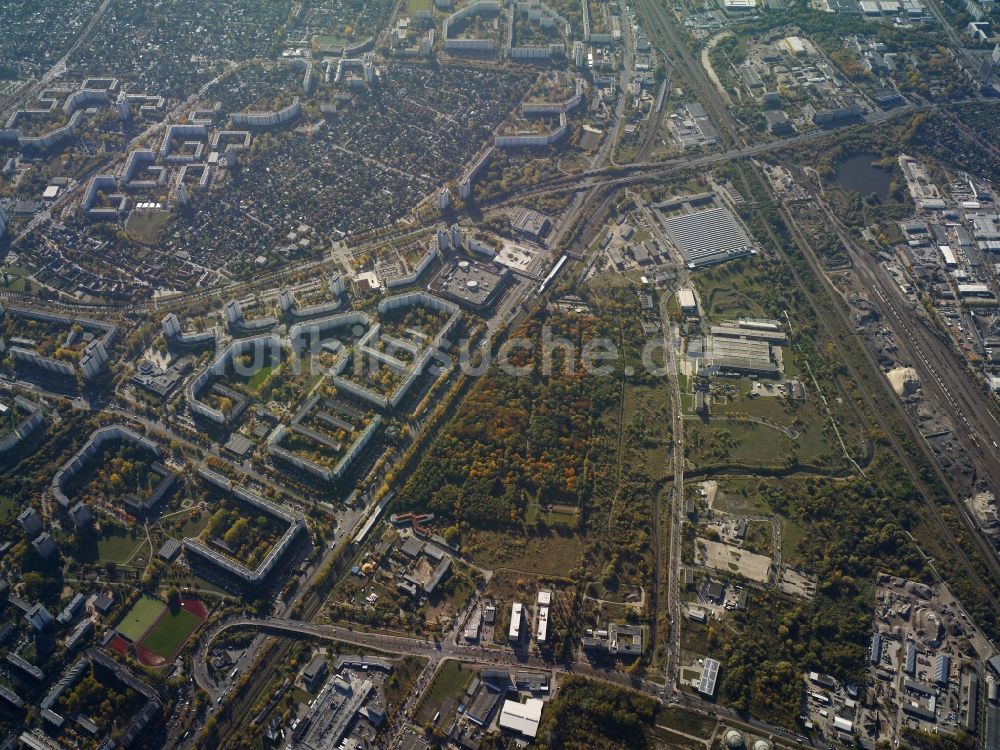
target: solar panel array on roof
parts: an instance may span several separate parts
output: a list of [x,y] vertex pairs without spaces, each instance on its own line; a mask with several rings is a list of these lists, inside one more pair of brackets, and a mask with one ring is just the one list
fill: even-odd
[[699,681],[697,685],[697,690],[704,695],[709,696],[714,695],[720,666],[720,662],[714,659],[706,658],[704,661],[703,667]]
[[684,256],[689,266],[693,268],[751,254],[753,250],[752,243],[730,212],[722,207],[714,207],[702,211],[670,217],[665,220],[667,229],[673,241]]

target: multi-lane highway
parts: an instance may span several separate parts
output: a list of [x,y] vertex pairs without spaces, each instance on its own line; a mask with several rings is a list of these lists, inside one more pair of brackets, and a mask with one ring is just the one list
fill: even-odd
[[[205,661],[214,640],[224,632],[235,629],[252,629],[257,632],[286,637],[326,640],[393,655],[410,655],[424,657],[436,662],[446,659],[456,659],[464,663],[485,667],[508,666],[514,668],[528,668],[551,672],[564,676],[574,674],[643,692],[660,701],[665,699],[668,686],[645,678],[629,675],[611,668],[597,667],[586,661],[577,661],[570,664],[554,664],[538,657],[511,649],[489,645],[471,645],[456,643],[449,639],[443,641],[354,630],[345,627],[279,618],[254,618],[237,616],[223,620],[201,635],[194,665],[197,684],[210,694],[221,695],[224,689],[209,678]],[[714,718],[724,718],[727,722],[769,737],[788,747],[809,747],[812,743],[787,730],[762,722],[741,717],[735,712],[705,701],[692,694],[680,693],[666,701],[671,705]]]

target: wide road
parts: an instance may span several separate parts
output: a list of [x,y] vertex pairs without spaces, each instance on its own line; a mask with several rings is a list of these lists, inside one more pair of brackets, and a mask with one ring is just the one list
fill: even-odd
[[[685,456],[684,428],[678,366],[676,355],[674,332],[675,327],[667,311],[667,298],[665,294],[662,303],[662,322],[664,337],[664,355],[667,381],[670,391],[672,452],[671,457],[673,480],[669,496],[669,511],[667,581],[667,614],[669,618],[669,633],[667,653],[667,685],[676,691],[677,681],[679,675],[681,606],[680,587],[683,512],[685,501],[684,482]],[[682,274],[680,278],[684,280],[686,276]]]
[[[825,137],[851,125],[827,130],[815,130],[771,141],[736,147],[696,157],[684,156],[661,160],[643,161],[616,167],[597,164],[584,172],[550,178],[534,186],[516,189],[480,202],[477,207],[481,211],[494,210],[524,203],[540,196],[564,193],[592,192],[596,188],[620,188],[644,183],[691,169],[706,169],[720,163],[781,151],[790,147]],[[259,275],[250,280],[180,294],[164,299],[100,305],[80,304],[64,301],[46,301],[16,292],[0,291],[0,298],[12,299],[31,304],[76,311],[115,310],[136,314],[176,310],[196,301],[214,297],[240,297],[258,289],[269,288],[281,283],[293,273],[316,271],[335,262],[332,254],[323,258]],[[403,240],[427,231],[439,221],[436,217],[416,226],[410,225],[358,245],[358,250],[382,245],[391,240]],[[903,106],[892,111],[873,113],[865,117],[866,124],[878,124],[906,113],[936,109],[939,105]],[[165,123],[156,123],[132,141],[152,136]],[[51,214],[74,194],[64,193],[47,213]],[[581,212],[582,206],[578,204],[569,211],[575,219]],[[88,175],[109,167],[111,159],[91,171]],[[186,102],[170,111],[173,117],[185,107]],[[231,73],[230,68],[205,86],[209,85]],[[27,235],[27,231],[21,231],[12,245]],[[41,217],[35,217],[32,228],[42,221]],[[605,160],[610,153],[602,148],[602,156]],[[569,229],[573,221],[565,221],[562,225]]]
[[[642,692],[662,702],[666,686],[637,676],[628,675],[615,669],[596,667],[588,662],[577,662],[567,665],[549,663],[538,657],[520,654],[509,648],[467,645],[450,642],[353,630],[342,627],[280,618],[254,618],[237,616],[221,621],[199,638],[199,648],[194,657],[195,676],[198,684],[209,692],[218,691],[218,687],[208,678],[204,658],[210,649],[212,641],[225,631],[244,628],[281,637],[318,639],[342,643],[387,654],[420,656],[435,661],[453,659],[483,667],[500,666],[527,668],[564,675],[574,674]],[[792,747],[808,747],[811,743],[788,730],[751,719],[745,719],[729,709],[707,702],[692,694],[682,693],[667,703],[708,717],[723,718],[726,722],[770,737]]]

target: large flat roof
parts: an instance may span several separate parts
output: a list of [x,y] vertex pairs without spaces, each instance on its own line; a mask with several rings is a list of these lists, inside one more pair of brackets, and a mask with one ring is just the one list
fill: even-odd
[[669,217],[664,220],[671,239],[681,252],[690,267],[695,267],[723,261],[731,258],[744,256],[753,253],[753,243],[731,213],[724,207],[717,206],[700,211]]
[[537,734],[544,702],[540,699],[528,698],[524,704],[510,700],[505,700],[498,722],[500,728],[515,731],[526,737],[534,738]]
[[751,371],[762,373],[776,373],[778,369],[771,359],[771,351],[770,344],[765,341],[731,338],[713,335],[707,341],[707,359],[710,364],[724,370]]
[[719,672],[720,665],[720,661],[707,657],[704,661],[703,667],[699,681],[696,686],[698,691],[704,695],[709,696],[714,695]]

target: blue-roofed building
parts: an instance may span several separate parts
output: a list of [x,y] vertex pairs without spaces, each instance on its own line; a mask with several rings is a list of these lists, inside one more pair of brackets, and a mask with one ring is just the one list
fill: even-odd
[[916,668],[916,662],[917,652],[915,643],[909,642],[907,646],[904,671],[911,676],[915,674]]
[[882,636],[880,633],[876,633],[872,636],[870,651],[870,659],[872,664],[876,665],[880,663],[881,661],[883,642]]
[[934,683],[941,686],[946,686],[949,680],[950,662],[950,657],[940,653],[935,659],[934,670]]

